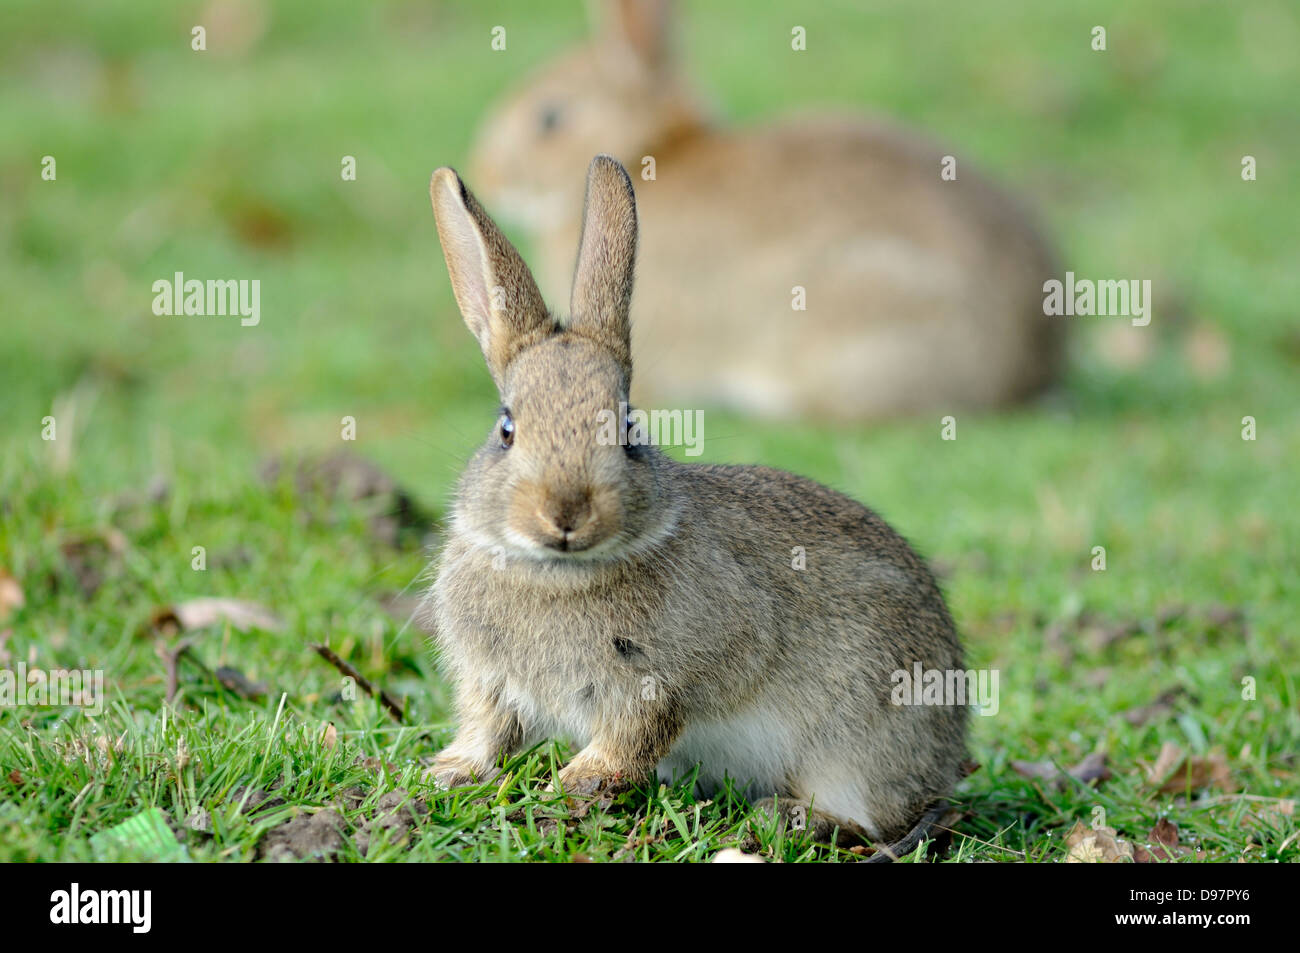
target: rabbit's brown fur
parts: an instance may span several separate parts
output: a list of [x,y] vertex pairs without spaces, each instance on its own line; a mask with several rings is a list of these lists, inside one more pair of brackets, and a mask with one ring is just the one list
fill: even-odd
[[[848,114],[811,116],[734,129],[716,125],[689,92],[666,48],[671,27],[667,0],[605,2],[606,27],[599,39],[548,64],[507,95],[482,125],[471,161],[474,182],[493,205],[516,217],[537,238],[543,292],[558,296],[570,280],[583,182],[573,171],[597,152],[611,153],[636,172],[646,155],[655,158],[655,179],[638,181],[643,236],[638,268],[642,281],[632,310],[639,377],[634,396],[640,403],[720,403],[761,415],[859,419],[926,410],[948,413],[1018,401],[1046,388],[1062,366],[1064,324],[1043,314],[1043,281],[1058,275],[1052,251],[1019,203],[981,176],[967,155],[881,121]],[[957,180],[941,180],[942,157],[951,152],[957,159]],[[806,310],[793,310],[795,286],[805,289]]]
[[[503,756],[550,737],[569,737],[583,746],[557,779],[566,792],[587,794],[635,781],[653,772],[672,780],[700,765],[699,784],[707,791],[729,776],[754,794],[800,800],[849,829],[887,840],[904,833],[934,801],[949,796],[962,770],[966,713],[960,706],[901,706],[890,703],[891,673],[920,663],[928,669],[959,670],[963,655],[949,614],[930,573],[901,537],[868,508],[810,480],[765,467],[684,465],[648,446],[621,446],[596,439],[598,416],[627,400],[631,372],[628,309],[638,224],[631,184],[619,163],[603,155],[592,162],[570,319],[562,323],[549,313],[520,258],[450,168],[435,173],[431,188],[440,237],[464,320],[479,340],[513,428],[507,441],[505,419],[471,459],[460,482],[449,533],[426,608],[457,696],[459,732],[434,763],[438,779],[449,786],[494,775]],[[806,568],[794,569],[794,548],[806,551]]]

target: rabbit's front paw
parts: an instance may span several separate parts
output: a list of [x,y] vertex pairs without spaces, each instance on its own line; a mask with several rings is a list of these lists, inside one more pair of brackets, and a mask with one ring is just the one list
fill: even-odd
[[603,765],[578,757],[558,773],[558,786],[567,796],[589,798],[612,798],[631,789],[635,779],[633,771],[615,770]]
[[426,773],[426,779],[431,777],[437,786],[446,789],[486,783],[491,781],[499,772],[494,768],[482,769],[458,756],[444,752],[436,757],[433,764]]

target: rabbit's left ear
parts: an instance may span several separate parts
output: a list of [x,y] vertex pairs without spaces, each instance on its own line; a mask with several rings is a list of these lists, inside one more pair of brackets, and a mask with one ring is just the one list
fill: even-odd
[[630,308],[638,230],[635,198],[630,178],[621,163],[607,155],[598,155],[589,166],[582,229],[571,297],[571,317],[566,327],[606,347],[620,363],[629,382],[631,377]]
[[465,322],[480,344],[489,369],[500,391],[505,371],[515,354],[555,330],[555,324],[548,312],[533,277],[523,260],[452,169],[441,167],[433,175],[430,186],[431,201],[452,287]]

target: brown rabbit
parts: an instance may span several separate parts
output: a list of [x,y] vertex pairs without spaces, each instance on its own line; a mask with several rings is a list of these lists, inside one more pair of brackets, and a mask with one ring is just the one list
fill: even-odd
[[[892,673],[914,668],[960,670],[963,655],[944,601],[923,562],[878,515],[823,485],[763,466],[680,465],[626,429],[616,440],[602,439],[600,421],[626,405],[632,372],[629,314],[638,226],[632,182],[615,159],[599,155],[591,164],[568,321],[552,316],[524,262],[450,168],[433,173],[432,202],[455,297],[501,395],[501,416],[461,477],[446,544],[424,609],[456,691],[459,730],[432,770],[449,787],[493,777],[503,757],[551,737],[569,737],[583,747],[557,778],[569,795],[617,790],[654,772],[668,781],[699,767],[698,783],[707,793],[729,776],[752,795],[771,795],[806,816],[811,828],[888,840],[899,836],[954,789],[965,755],[963,706],[891,704]],[[924,831],[920,826],[894,853],[911,849]],[[806,565],[797,569],[792,550],[806,553]]]
[[[944,149],[908,132],[856,116],[809,117],[745,129],[715,128],[686,88],[668,51],[669,0],[606,2],[606,29],[600,39],[548,65],[509,94],[482,125],[471,161],[473,178],[489,202],[510,214],[537,239],[543,289],[548,297],[565,291],[578,224],[580,180],[572,173],[594,153],[607,152],[643,174],[639,187],[643,232],[638,268],[645,285],[633,310],[639,402],[718,403],[764,415],[859,419],[930,409],[944,412],[1005,404],[1033,395],[1054,380],[1062,360],[1063,326],[1043,314],[1043,282],[1055,273],[1053,254],[1019,206],[960,159],[954,182],[940,179]],[[655,179],[647,181],[643,157],[654,157]],[[799,287],[807,310],[795,310]]]

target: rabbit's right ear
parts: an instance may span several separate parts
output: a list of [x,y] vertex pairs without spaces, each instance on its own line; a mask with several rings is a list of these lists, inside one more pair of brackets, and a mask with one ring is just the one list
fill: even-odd
[[453,291],[466,324],[480,344],[489,369],[500,390],[508,363],[522,350],[554,331],[556,324],[548,312],[531,272],[518,254],[452,169],[444,167],[434,172],[430,186],[431,201]]
[[624,167],[610,155],[595,156],[589,166],[582,228],[571,296],[571,316],[565,327],[603,345],[619,363],[628,382],[631,378],[630,307],[638,233],[636,205],[632,183]]

